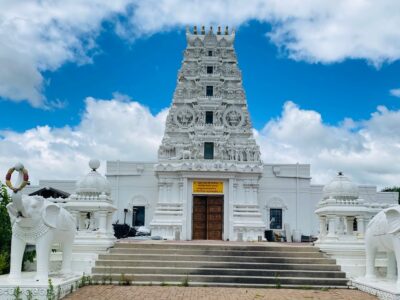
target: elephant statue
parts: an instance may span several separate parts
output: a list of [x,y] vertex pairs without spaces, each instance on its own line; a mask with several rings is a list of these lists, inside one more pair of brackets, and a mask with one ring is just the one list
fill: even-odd
[[[377,251],[383,251],[387,253],[387,278],[392,279],[396,277],[396,269],[398,274],[400,274],[400,204],[383,210],[376,215],[368,224],[365,235],[366,257],[366,279],[374,279],[376,276],[374,271],[376,255]],[[398,276],[396,285],[400,287],[400,276]]]
[[61,272],[65,274],[71,273],[72,245],[76,231],[76,224],[71,214],[59,205],[49,201],[40,196],[29,196],[16,193],[12,196],[12,202],[7,205],[8,212],[10,216],[12,225],[11,258],[9,279],[17,279],[21,277],[22,260],[26,244],[36,244],[37,273],[35,279],[37,281],[48,281],[50,255],[53,243],[61,243],[62,252],[63,252]]

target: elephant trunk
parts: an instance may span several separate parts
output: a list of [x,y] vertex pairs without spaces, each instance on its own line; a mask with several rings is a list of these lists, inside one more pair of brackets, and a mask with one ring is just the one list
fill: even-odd
[[11,196],[12,200],[12,201],[20,214],[24,217],[27,217],[27,214],[23,205],[22,197],[21,193],[15,193]]

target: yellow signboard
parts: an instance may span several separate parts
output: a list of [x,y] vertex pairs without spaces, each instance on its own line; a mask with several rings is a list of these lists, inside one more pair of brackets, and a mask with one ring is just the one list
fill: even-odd
[[224,184],[223,182],[219,181],[193,181],[193,194],[223,194]]

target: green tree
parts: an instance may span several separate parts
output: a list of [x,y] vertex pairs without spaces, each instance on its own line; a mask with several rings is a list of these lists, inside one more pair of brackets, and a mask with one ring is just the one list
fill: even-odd
[[397,192],[399,193],[398,196],[398,203],[400,204],[400,186],[395,186],[391,187],[387,187],[381,190],[383,192]]
[[7,210],[6,206],[10,201],[10,197],[8,193],[5,185],[0,182],[0,274],[9,273],[9,261],[11,245],[11,235],[12,235],[10,219]]

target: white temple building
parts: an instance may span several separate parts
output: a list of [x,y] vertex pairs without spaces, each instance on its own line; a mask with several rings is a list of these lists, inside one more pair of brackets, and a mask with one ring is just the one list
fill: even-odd
[[[345,230],[350,234],[355,217],[359,229],[373,216],[359,211],[354,214],[336,213],[340,225],[335,229],[330,217],[333,212],[321,212],[330,200],[328,187],[312,184],[309,164],[278,164],[261,162],[259,147],[254,138],[240,71],[234,47],[235,32],[218,28],[216,32],[202,28],[198,32],[196,28],[186,32],[187,45],[178,75],[177,85],[167,119],[164,136],[158,151],[158,161],[153,162],[131,161],[107,161],[105,175],[109,183],[110,194],[103,193],[104,203],[111,198],[114,204],[107,206],[112,210],[115,205],[114,220],[134,226],[145,226],[151,229],[152,234],[168,239],[192,240],[197,239],[231,240],[258,240],[267,228],[282,232],[286,226],[298,234],[319,236],[320,230],[325,234],[327,221],[330,225],[327,238],[337,238],[337,230]],[[377,210],[397,202],[397,193],[378,193],[376,186],[352,185],[357,191],[357,198],[348,200],[368,203]],[[71,195],[76,191],[75,181],[41,180],[38,186],[27,187],[24,192],[29,194],[47,186]],[[111,229],[108,217],[113,214],[106,212],[101,230]],[[83,201],[83,194],[76,193],[71,199]],[[321,211],[320,218],[314,213],[318,206]],[[86,210],[78,212],[84,214]]]

